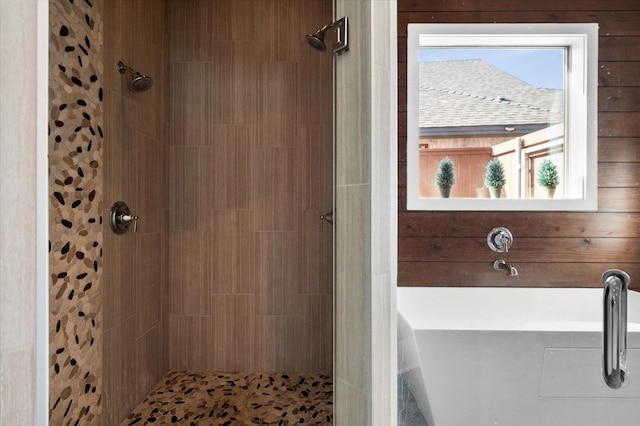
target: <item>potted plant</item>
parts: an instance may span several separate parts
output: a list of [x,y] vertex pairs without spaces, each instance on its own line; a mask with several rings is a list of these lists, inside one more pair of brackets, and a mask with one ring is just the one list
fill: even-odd
[[505,185],[506,181],[503,164],[496,157],[488,162],[486,169],[485,181],[485,185],[489,190],[491,198],[500,198],[502,187]]
[[539,185],[546,189],[548,198],[553,198],[555,193],[556,188],[559,183],[559,179],[557,167],[552,161],[547,159],[542,162],[538,171],[537,176],[537,181]]
[[455,183],[455,167],[453,161],[447,156],[440,160],[437,171],[435,183],[439,188],[441,197],[445,198],[449,198],[451,188]]

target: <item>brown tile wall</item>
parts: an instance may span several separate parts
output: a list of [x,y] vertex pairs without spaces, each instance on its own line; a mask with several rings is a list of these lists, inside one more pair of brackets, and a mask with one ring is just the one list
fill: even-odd
[[88,2],[50,1],[49,147],[49,203],[50,333],[50,393],[49,420],[51,425],[74,424],[99,424],[102,407],[102,255],[103,240],[101,222],[103,166],[102,155],[103,117],[103,103],[102,43],[103,39],[102,0]]
[[[167,1],[161,0],[111,0],[104,5],[104,106],[105,110],[103,219],[108,220],[108,210],[115,201],[123,200],[139,218],[137,233],[113,234],[106,223],[104,227],[104,277],[103,281],[104,331],[104,393],[103,425],[118,425],[147,394],[168,369],[167,326],[169,289],[168,240],[168,178],[169,72],[166,12]],[[130,74],[119,74],[116,64],[119,60],[143,74],[153,78],[154,84],[150,90],[138,94],[129,90]]]
[[171,119],[169,199],[170,213],[170,284],[169,361],[171,369],[243,371],[332,371],[332,295],[331,232],[319,233],[319,216],[332,208],[332,89],[331,54],[317,52],[304,43],[304,35],[331,21],[331,0],[242,0],[192,1],[172,0],[169,13],[171,32]]

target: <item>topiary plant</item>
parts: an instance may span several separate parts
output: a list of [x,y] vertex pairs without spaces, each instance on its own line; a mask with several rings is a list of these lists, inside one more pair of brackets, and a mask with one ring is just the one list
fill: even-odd
[[488,162],[486,169],[485,182],[485,186],[490,187],[502,188],[505,185],[506,181],[503,164],[496,157]]
[[545,187],[556,187],[559,183],[559,179],[557,167],[551,160],[544,160],[540,166],[537,176],[537,181],[540,186]]
[[435,182],[437,186],[442,187],[452,187],[455,183],[455,167],[453,161],[447,156],[440,160],[437,171],[436,176]]

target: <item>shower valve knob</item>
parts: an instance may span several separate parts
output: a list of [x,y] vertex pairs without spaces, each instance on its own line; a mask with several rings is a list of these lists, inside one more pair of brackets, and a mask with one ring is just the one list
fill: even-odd
[[133,233],[137,232],[137,222],[139,218],[136,214],[132,214],[127,204],[121,201],[117,201],[111,208],[109,218],[109,224],[113,232],[119,235],[126,233],[133,221]]

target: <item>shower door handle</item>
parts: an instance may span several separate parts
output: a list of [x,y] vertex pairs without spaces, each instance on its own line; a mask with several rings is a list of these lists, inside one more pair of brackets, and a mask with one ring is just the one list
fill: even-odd
[[602,277],[604,286],[603,305],[603,376],[606,384],[613,389],[617,389],[628,384],[628,373],[626,369],[627,337],[627,292],[630,281],[629,275],[619,270],[607,270]]
[[324,222],[326,222],[332,225],[333,225],[333,211],[331,211],[325,214],[321,215],[320,216],[320,232],[323,232],[323,226]]

